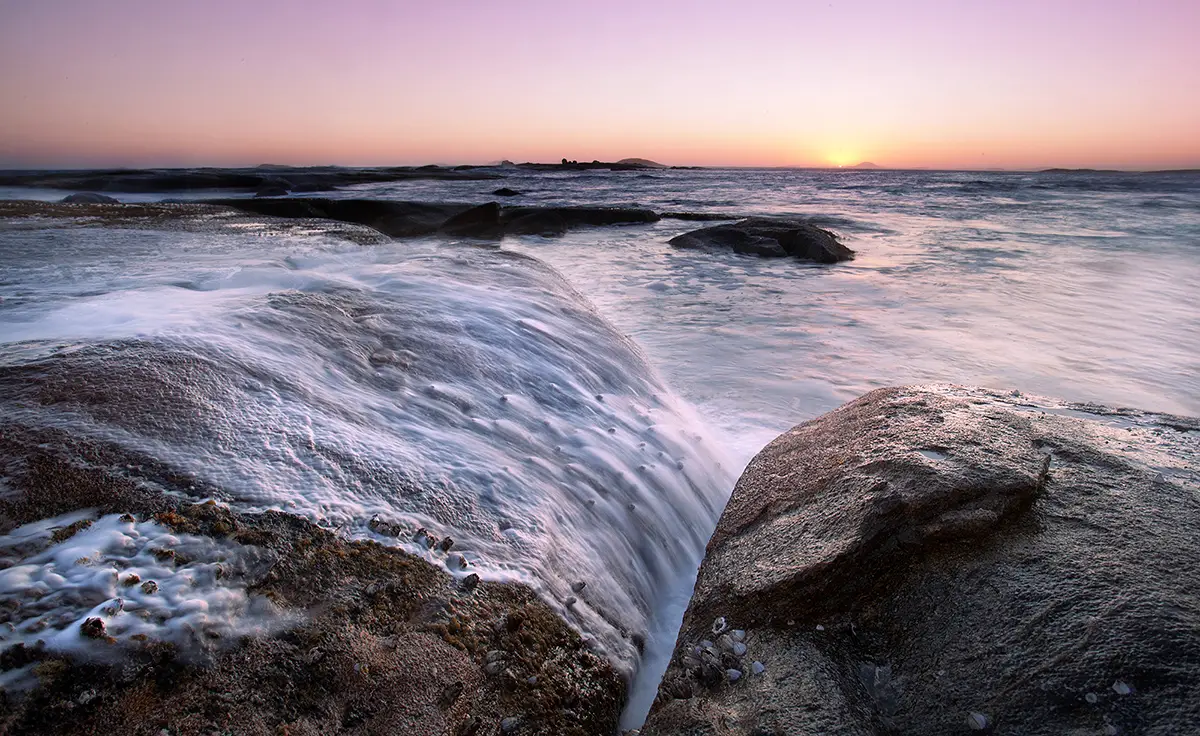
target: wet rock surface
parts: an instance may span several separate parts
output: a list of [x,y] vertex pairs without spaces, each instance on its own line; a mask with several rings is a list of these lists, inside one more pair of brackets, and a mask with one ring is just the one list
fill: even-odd
[[[708,547],[672,662],[642,734],[932,734],[972,732],[1015,734],[1190,733],[1200,715],[1200,540],[1193,531],[1200,514],[1200,433],[1193,419],[1070,405],[1042,409],[1022,397],[978,389],[943,386],[881,389],[783,434],[748,465]],[[741,656],[714,631],[720,628],[745,631]]]
[[[828,264],[854,259],[854,251],[841,244],[833,233],[803,220],[755,217],[733,223],[704,228],[677,236],[668,242],[675,247],[693,249],[727,249],[737,253],[771,257],[788,257]],[[688,213],[672,213],[672,217]]]
[[[624,696],[625,681],[529,589],[520,585],[473,581],[465,586],[418,557],[369,541],[350,541],[294,516],[276,512],[242,515],[213,502],[190,502],[185,481],[147,460],[115,447],[5,420],[0,426],[0,473],[8,490],[0,504],[4,529],[82,508],[160,524],[178,533],[233,540],[255,552],[255,563],[231,571],[252,595],[267,599],[293,623],[274,633],[188,647],[135,637],[120,642],[108,636],[101,618],[88,618],[80,628],[87,647],[74,657],[35,645],[0,646],[0,673],[7,685],[0,703],[0,733],[263,734],[393,733],[416,734],[497,734],[507,721],[517,733],[603,735],[614,732]],[[31,689],[10,687],[23,678]]]

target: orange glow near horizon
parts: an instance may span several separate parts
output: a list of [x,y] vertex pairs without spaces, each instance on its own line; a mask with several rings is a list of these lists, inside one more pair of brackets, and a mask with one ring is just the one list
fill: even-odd
[[526,0],[503,6],[456,0],[427,4],[352,0],[336,5],[308,0],[181,4],[123,0],[103,4],[63,0],[53,3],[10,4],[0,12],[0,167],[318,164],[377,165],[646,158],[676,165],[852,166],[864,160],[894,168],[1200,167],[1200,47],[1191,36],[1200,25],[1200,3],[1120,0],[1014,0],[1002,6],[922,0],[902,4],[873,0],[840,3],[745,0],[741,3],[619,0],[593,6]]

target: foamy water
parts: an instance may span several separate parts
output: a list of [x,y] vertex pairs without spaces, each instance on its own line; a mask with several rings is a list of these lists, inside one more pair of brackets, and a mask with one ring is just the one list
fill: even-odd
[[[631,676],[638,668],[640,648],[669,650],[675,625],[658,623],[664,611],[676,618],[737,469],[692,410],[666,389],[634,344],[612,329],[559,275],[532,258],[496,250],[429,242],[359,246],[324,235],[264,237],[209,233],[86,229],[16,230],[4,234],[11,253],[27,253],[22,266],[9,269],[2,310],[11,366],[25,366],[66,382],[67,401],[46,405],[12,400],[2,406],[3,419],[34,427],[57,427],[128,449],[193,479],[185,493],[217,497],[243,510],[282,509],[348,534],[401,545],[456,574],[527,582]],[[72,404],[73,385],[105,397],[94,404]],[[451,550],[429,545],[429,537],[455,540]],[[55,614],[73,625],[85,612]]]
[[[179,411],[160,406],[156,423],[72,407],[3,407],[7,419],[64,426],[147,454],[195,478],[195,493],[214,493],[243,508],[282,508],[351,534],[403,545],[453,572],[527,581],[627,671],[642,665],[624,725],[640,723],[673,641],[702,549],[738,471],[761,446],[789,427],[880,385],[954,382],[1182,414],[1200,414],[1200,177],[1193,175],[1019,174],[907,172],[658,171],[514,176],[503,184],[526,193],[505,203],[612,204],[739,214],[803,214],[836,231],[859,253],[857,260],[832,267],[672,249],[665,241],[700,224],[668,219],[654,225],[578,230],[560,239],[508,238],[500,251],[429,240],[359,246],[322,233],[253,235],[50,229],[0,232],[8,259],[0,292],[0,331],[12,363],[53,363],[81,351],[90,370],[144,363],[138,378],[160,388]],[[333,195],[419,200],[487,201],[498,182],[409,182],[353,188]],[[418,527],[456,540],[450,555],[412,539]],[[648,636],[645,657],[635,654],[639,636]]]

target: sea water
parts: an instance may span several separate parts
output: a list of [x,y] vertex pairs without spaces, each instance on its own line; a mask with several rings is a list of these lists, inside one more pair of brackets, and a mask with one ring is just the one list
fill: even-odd
[[[81,228],[75,223],[11,223],[1,230],[0,336],[6,366],[89,383],[113,375],[153,388],[154,401],[135,401],[114,387],[106,400],[123,406],[2,404],[3,421],[62,428],[147,455],[194,479],[196,493],[245,509],[280,508],[349,534],[402,545],[457,574],[523,580],[636,681],[624,724],[640,722],[668,656],[705,543],[741,467],[772,437],[875,386],[945,380],[1181,414],[1200,414],[1200,177],[1194,174],[859,172],[752,170],[658,170],[651,172],[513,173],[505,185],[523,192],[512,204],[639,205],[662,211],[802,216],[837,232],[858,257],[835,267],[671,248],[669,238],[704,224],[667,218],[653,225],[576,230],[561,238],[509,238],[497,248],[444,240],[349,242],[334,229],[223,228],[219,232]],[[349,188],[331,196],[487,202],[497,181],[409,181]],[[30,584],[32,569],[54,554],[43,544],[9,561],[13,586]],[[108,590],[97,582],[62,621],[102,611]],[[454,556],[421,544],[418,529],[455,539]],[[215,597],[240,615],[250,609],[237,590]],[[163,532],[150,528],[121,532],[133,540]],[[404,531],[384,536],[374,518]],[[243,625],[267,626],[257,610]],[[167,616],[158,635],[177,630]]]

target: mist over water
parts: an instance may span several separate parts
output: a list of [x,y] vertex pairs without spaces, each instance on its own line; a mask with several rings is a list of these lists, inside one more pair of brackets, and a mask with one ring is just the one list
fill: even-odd
[[[455,573],[527,581],[628,673],[640,670],[625,725],[640,723],[670,651],[703,548],[740,469],[764,444],[786,429],[878,386],[919,382],[954,382],[1182,414],[1200,414],[1200,175],[659,170],[544,174],[511,171],[507,181],[414,181],[350,188],[330,196],[483,203],[501,183],[524,193],[505,204],[641,205],[661,211],[804,215],[839,233],[858,258],[832,267],[670,248],[668,238],[704,224],[667,219],[653,225],[578,230],[558,239],[508,238],[499,250],[442,240],[348,242],[337,228],[173,231],[79,228],[62,223],[0,224],[0,337],[6,376],[36,375],[46,395],[0,402],[0,421],[62,428],[148,456],[195,481],[189,492],[251,509],[280,508],[350,534],[405,546]],[[456,542],[449,555],[413,539],[421,527]],[[381,534],[372,518],[397,525],[401,535]],[[60,198],[63,193],[13,190],[3,194]],[[155,201],[157,195],[117,195],[124,201]]]
[[[803,215],[840,234],[858,258],[833,268],[739,256],[673,250],[665,241],[704,224],[666,219],[652,227],[575,232],[554,241],[532,238],[509,244],[552,264],[595,303],[603,315],[642,346],[673,387],[716,423],[734,432],[736,449],[744,460],[780,432],[881,385],[949,381],[1183,414],[1200,414],[1200,174],[709,170],[587,173],[506,182],[528,195],[514,202],[635,204],[665,211]],[[407,196],[395,184],[392,197],[476,200],[492,182],[412,182]]]

